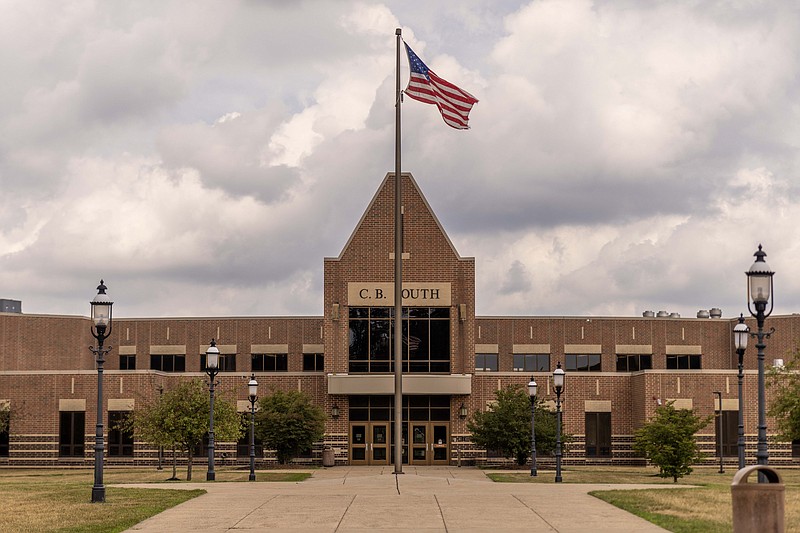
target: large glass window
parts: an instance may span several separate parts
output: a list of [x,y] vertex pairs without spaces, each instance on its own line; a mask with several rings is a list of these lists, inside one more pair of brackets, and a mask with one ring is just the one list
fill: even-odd
[[[450,397],[442,395],[414,395],[412,396],[403,396],[403,421],[450,421]],[[349,419],[356,422],[367,421],[377,422],[394,420],[394,396],[350,396],[349,403]]]
[[[723,456],[738,456],[738,411],[721,411],[722,421],[722,432],[720,436],[720,423],[719,419],[715,419],[714,423],[715,427],[715,454],[718,458],[720,451],[720,437],[722,440],[722,450]],[[720,412],[716,410],[715,417],[720,416]]]
[[538,372],[550,372],[550,354],[513,354],[513,371]]
[[[450,372],[450,308],[403,308],[403,372],[422,373]],[[377,373],[393,371],[393,361],[394,309],[382,307],[352,307],[349,311],[349,372]]]
[[498,371],[498,354],[475,354],[475,366],[477,371]]
[[59,455],[63,457],[83,457],[84,453],[85,425],[85,411],[61,411],[59,415]]
[[601,358],[600,354],[567,354],[565,357],[565,371],[582,371],[601,372]]
[[585,412],[585,448],[587,457],[611,457],[611,412]]
[[[10,448],[10,419],[9,421],[9,425],[6,425],[4,429],[0,433],[0,457],[8,457]],[[4,413],[0,413],[0,416],[8,416],[10,412],[6,411]]]
[[636,371],[652,369],[652,355],[648,354],[628,355],[624,355],[618,354],[616,357],[616,370],[619,372],[636,372]]
[[288,355],[284,353],[285,354],[251,354],[251,371],[272,372],[284,372],[288,371]]
[[126,457],[133,457],[134,437],[132,430],[126,428],[124,424],[129,413],[125,411],[109,411],[108,416],[109,426],[108,441],[108,452],[109,456]]
[[666,355],[666,369],[701,369],[701,355]]
[[157,370],[165,372],[185,372],[185,355],[176,355],[172,354],[166,355],[151,354],[150,359],[150,370]]

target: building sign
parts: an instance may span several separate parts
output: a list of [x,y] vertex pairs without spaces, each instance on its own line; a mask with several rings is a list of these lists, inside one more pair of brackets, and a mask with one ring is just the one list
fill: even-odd
[[[403,301],[403,306],[414,307],[423,307],[430,306],[449,307],[451,303],[451,283],[403,283],[402,295]],[[348,305],[353,307],[364,306],[389,307],[394,306],[394,284],[390,282],[386,283],[352,282],[348,284]]]

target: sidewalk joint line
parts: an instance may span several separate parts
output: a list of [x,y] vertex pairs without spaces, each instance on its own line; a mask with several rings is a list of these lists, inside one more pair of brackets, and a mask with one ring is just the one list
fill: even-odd
[[435,493],[433,495],[438,507],[439,511],[445,531],[445,533],[448,533],[448,529],[441,505]]
[[534,509],[528,505],[523,501],[516,495],[512,493],[512,496],[524,506],[529,509],[537,516],[554,531],[558,532],[559,530],[556,528],[539,513]]
[[349,511],[350,508],[354,502],[357,496],[358,495],[353,495],[352,499],[351,499],[339,520],[334,531],[334,533],[339,530],[345,517]]

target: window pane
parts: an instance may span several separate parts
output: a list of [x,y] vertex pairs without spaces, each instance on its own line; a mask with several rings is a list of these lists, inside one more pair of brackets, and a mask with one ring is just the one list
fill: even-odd
[[513,356],[513,367],[512,367],[514,371],[525,371],[525,355],[515,354]]
[[626,372],[628,371],[627,366],[627,356],[623,355],[617,355],[616,358],[616,371],[619,372]]
[[535,356],[536,360],[534,368],[531,370],[538,372],[550,372],[550,354],[539,354]]
[[648,355],[641,355],[640,358],[640,370],[647,370],[652,369],[652,355],[646,354]]
[[[361,356],[365,359],[369,351],[369,346],[368,342],[369,334],[369,321],[355,321],[351,320],[349,324],[349,354],[351,359]],[[356,358],[361,359],[362,357],[358,357]]]

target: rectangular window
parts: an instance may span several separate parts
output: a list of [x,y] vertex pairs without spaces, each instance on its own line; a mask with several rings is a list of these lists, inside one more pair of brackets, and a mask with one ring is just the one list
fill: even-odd
[[619,372],[633,372],[652,369],[652,355],[648,354],[626,355],[617,354],[616,359],[616,370]]
[[549,354],[534,354],[530,355],[526,354],[513,354],[513,371],[538,372],[550,372],[550,358]]
[[585,412],[585,448],[587,457],[611,457],[611,412]]
[[[403,308],[402,343],[404,372],[419,373],[446,373],[450,371],[450,308]],[[393,371],[394,329],[394,309],[383,307],[351,307],[349,311],[349,371],[356,373],[387,373]]]
[[165,372],[185,372],[185,355],[176,355],[172,354],[166,355],[151,354],[150,359],[150,370],[157,370]]
[[136,355],[120,355],[120,361],[119,370],[136,370]]
[[[0,433],[0,457],[8,457],[10,448],[10,419],[9,421],[9,426],[6,426]],[[8,416],[9,414],[7,410],[4,414],[4,416]]]
[[308,372],[320,372],[324,371],[324,355],[320,353],[303,353],[303,371]]
[[133,457],[134,440],[133,431],[121,427],[130,412],[122,411],[109,411],[108,416],[108,454],[112,457]]
[[59,417],[59,455],[62,457],[83,457],[84,453],[85,427],[85,411],[61,411]]
[[498,371],[498,354],[476,354],[475,359],[475,365],[477,371]]
[[251,367],[252,371],[269,372],[284,372],[288,371],[288,354],[251,354]]
[[669,369],[679,370],[692,369],[701,369],[701,355],[666,355],[666,368]]
[[[218,370],[221,372],[236,372],[236,354],[220,354],[218,361]],[[206,355],[204,352],[201,356],[201,372],[207,372],[206,359]]]
[[567,354],[565,357],[565,371],[572,371],[601,372],[601,354]]
[[[720,420],[716,417],[720,416],[720,411],[715,410],[715,418],[714,422],[715,428],[715,455],[719,458],[720,448],[720,437],[722,438],[722,449],[723,457],[733,457],[738,456],[738,411],[721,411],[722,421],[722,434],[720,435]],[[714,401],[718,406],[718,402]]]

